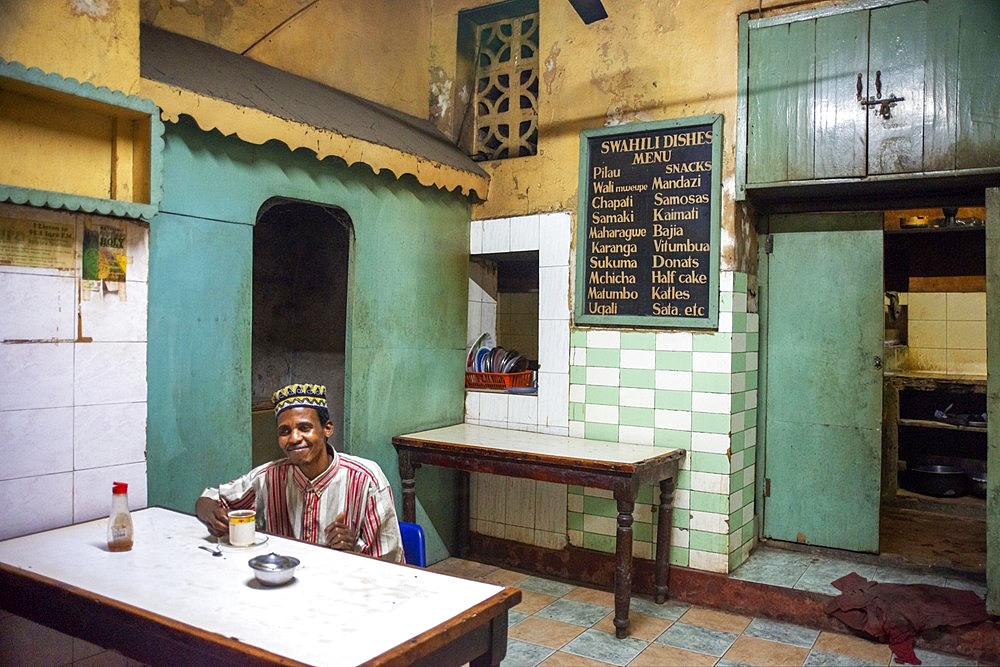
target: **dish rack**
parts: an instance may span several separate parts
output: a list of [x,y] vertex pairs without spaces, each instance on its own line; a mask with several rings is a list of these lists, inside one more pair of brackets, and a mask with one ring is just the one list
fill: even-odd
[[531,387],[534,371],[528,371],[509,373],[476,372],[466,371],[465,387],[472,389],[488,389],[503,390],[514,387]]

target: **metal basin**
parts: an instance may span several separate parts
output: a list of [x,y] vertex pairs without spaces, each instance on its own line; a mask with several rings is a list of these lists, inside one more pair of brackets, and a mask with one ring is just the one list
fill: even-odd
[[904,488],[926,495],[938,497],[956,497],[965,495],[967,490],[967,478],[963,470],[957,467],[944,465],[922,465],[908,470],[905,477],[906,481]]

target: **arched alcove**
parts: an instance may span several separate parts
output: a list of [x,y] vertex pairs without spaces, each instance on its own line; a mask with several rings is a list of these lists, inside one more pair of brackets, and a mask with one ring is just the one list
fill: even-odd
[[253,236],[252,367],[253,463],[257,465],[281,456],[275,441],[270,395],[276,389],[293,381],[326,384],[330,414],[336,429],[330,442],[339,451],[343,450],[344,426],[345,351],[352,223],[346,212],[338,208],[284,199],[271,199],[260,208]]

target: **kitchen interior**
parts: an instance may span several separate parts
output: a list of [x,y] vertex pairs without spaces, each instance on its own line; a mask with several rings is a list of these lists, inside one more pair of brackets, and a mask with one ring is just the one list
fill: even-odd
[[986,568],[986,458],[987,454],[985,208],[946,207],[941,209],[891,210],[884,213],[884,319],[883,450],[880,525],[880,550],[882,558],[896,558],[917,565],[939,567],[982,578]]

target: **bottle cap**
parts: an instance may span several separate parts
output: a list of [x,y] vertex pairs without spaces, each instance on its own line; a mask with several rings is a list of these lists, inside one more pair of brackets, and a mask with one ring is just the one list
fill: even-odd
[[113,494],[123,494],[127,493],[127,489],[128,487],[127,483],[121,482],[113,482]]

